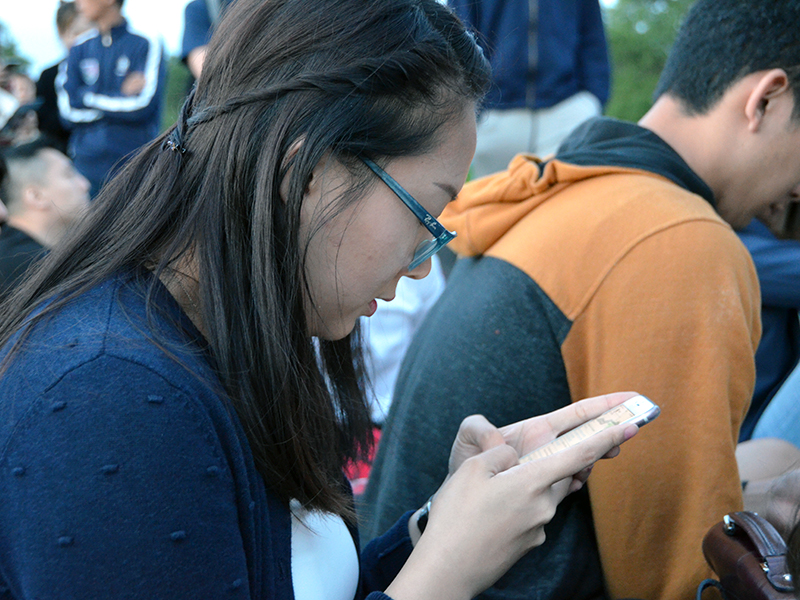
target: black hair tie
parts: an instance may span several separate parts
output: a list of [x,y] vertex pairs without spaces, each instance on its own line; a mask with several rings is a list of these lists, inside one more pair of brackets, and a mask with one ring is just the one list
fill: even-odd
[[187,122],[192,111],[196,88],[195,84],[186,99],[182,107],[175,127],[167,137],[162,146],[163,149],[168,149],[181,155],[187,152],[182,140],[188,128]]
[[172,151],[180,154],[184,154],[186,152],[186,148],[182,144],[179,133],[177,127],[168,135],[162,146],[163,149],[168,149]]

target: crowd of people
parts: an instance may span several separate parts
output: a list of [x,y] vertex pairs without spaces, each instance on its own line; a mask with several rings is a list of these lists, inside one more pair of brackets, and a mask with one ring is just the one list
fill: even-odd
[[[123,0],[78,0],[60,3],[55,23],[67,55],[35,81],[5,64],[0,98],[0,598],[198,598],[512,600],[518,598],[680,600],[694,596],[700,582],[714,576],[700,549],[704,534],[727,513],[750,509],[766,517],[787,541],[789,569],[800,578],[800,228],[796,227],[800,177],[800,0],[696,0],[683,21],[647,113],[636,123],[601,116],[610,91],[611,69],[598,0],[264,0],[192,0],[186,4],[182,56],[194,79],[175,124],[159,134],[166,65],[160,42],[133,29],[123,15]],[[635,425],[617,425],[543,458],[519,462],[526,453],[641,393],[660,405],[662,415],[640,433]]]

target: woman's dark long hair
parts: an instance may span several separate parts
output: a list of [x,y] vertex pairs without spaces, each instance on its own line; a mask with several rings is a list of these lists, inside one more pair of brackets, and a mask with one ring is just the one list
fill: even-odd
[[[202,74],[175,127],[138,153],[102,191],[84,222],[56,248],[0,311],[0,343],[6,344],[35,306],[54,297],[41,316],[51,314],[71,298],[125,268],[147,266],[158,275],[189,258],[198,266],[201,320],[227,397],[244,425],[258,469],[271,489],[285,499],[296,498],[307,506],[352,516],[348,498],[342,489],[341,470],[346,460],[356,457],[368,441],[369,413],[365,403],[355,334],[337,342],[320,341],[318,351],[307,331],[304,303],[306,240],[300,239],[300,208],[312,170],[328,152],[351,171],[352,183],[340,203],[357,202],[375,179],[355,157],[366,154],[377,160],[420,154],[434,147],[442,128],[485,93],[489,83],[488,65],[473,39],[448,9],[434,0],[237,0],[223,17],[211,40]],[[284,199],[278,192],[286,175]]]

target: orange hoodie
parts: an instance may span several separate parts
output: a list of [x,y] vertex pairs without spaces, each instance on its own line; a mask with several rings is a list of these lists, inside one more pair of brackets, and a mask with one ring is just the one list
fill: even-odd
[[[619,458],[596,465],[589,482],[592,516],[607,588],[611,597],[673,600],[693,598],[699,581],[711,575],[701,553],[701,537],[727,512],[741,509],[741,491],[734,453],[740,427],[754,387],[754,354],[760,335],[760,299],[756,274],[748,253],[730,227],[713,210],[710,191],[661,140],[664,154],[613,156],[614,150],[563,156],[542,166],[533,157],[517,156],[507,171],[469,183],[440,218],[444,225],[459,232],[451,247],[464,256],[484,255],[500,259],[527,274],[571,324],[560,346],[572,401],[614,391],[635,390],[653,399],[662,409],[662,415],[623,448]],[[598,156],[606,158],[603,166],[591,165]],[[548,537],[546,544],[557,546],[559,540]],[[640,136],[656,136],[637,127]],[[648,161],[660,166],[644,169]],[[531,311],[530,318],[543,318]]]

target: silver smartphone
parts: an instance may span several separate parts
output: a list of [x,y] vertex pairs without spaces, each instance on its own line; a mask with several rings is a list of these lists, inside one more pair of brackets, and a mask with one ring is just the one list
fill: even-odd
[[619,424],[630,423],[642,426],[654,420],[660,413],[660,408],[645,396],[638,395],[607,411],[598,417],[583,424],[565,433],[548,443],[527,454],[520,459],[520,463],[548,456],[578,443],[599,432]]

